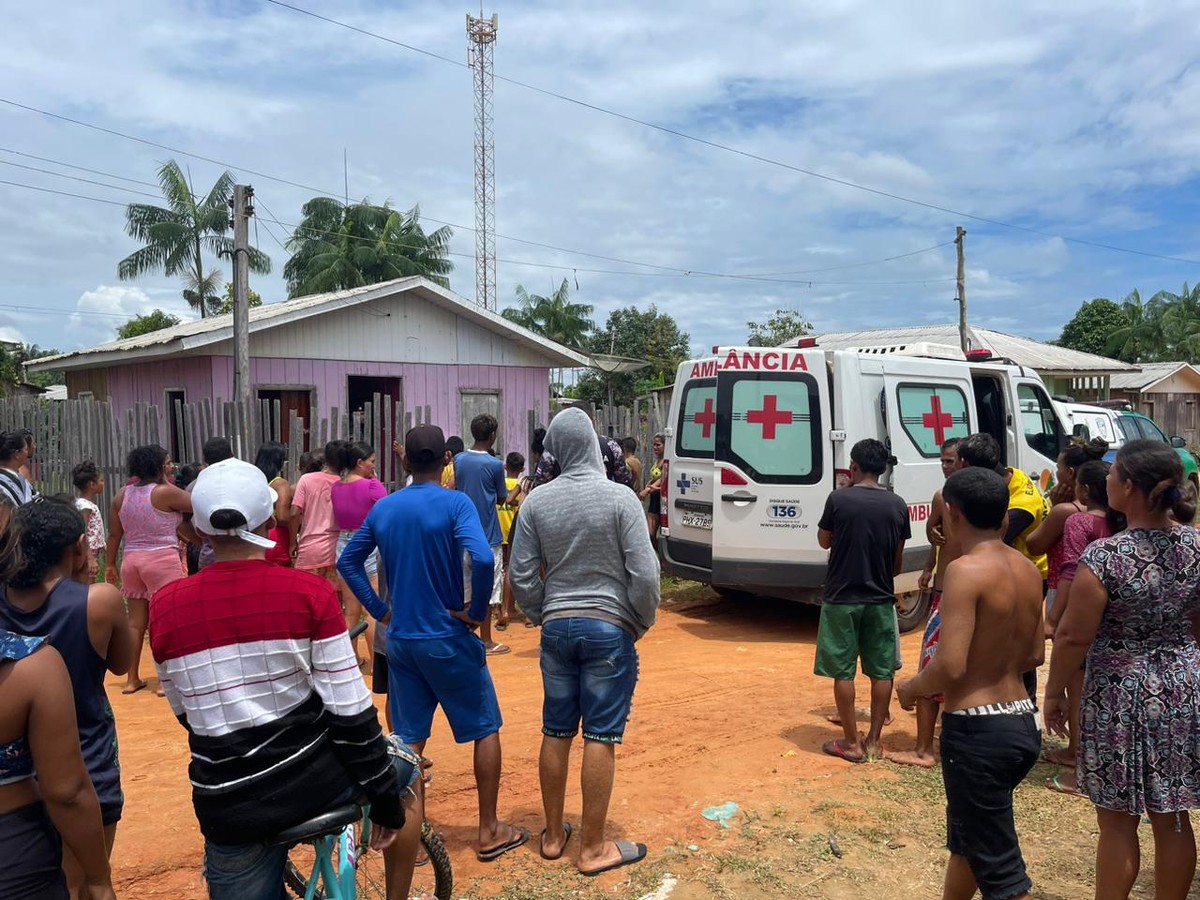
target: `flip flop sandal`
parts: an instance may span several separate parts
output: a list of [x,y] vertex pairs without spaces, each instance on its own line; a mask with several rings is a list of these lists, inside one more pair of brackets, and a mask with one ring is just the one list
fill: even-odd
[[486,655],[502,655],[511,652],[511,647],[501,643],[497,643],[491,647],[486,649]]
[[1073,790],[1063,785],[1060,775],[1056,775],[1046,780],[1046,788],[1054,792],[1070,796],[1083,796],[1082,792],[1077,787]]
[[565,836],[562,848],[558,853],[552,856],[547,854],[544,849],[544,845],[546,834],[545,829],[541,833],[539,850],[541,857],[545,860],[554,861],[561,859],[565,851],[567,845],[570,841],[573,833],[573,826],[568,822],[564,822],[563,829]]
[[642,843],[635,843],[624,840],[618,840],[614,842],[621,854],[621,860],[600,869],[579,873],[587,877],[594,877],[606,872],[639,862],[647,856],[647,846]]
[[862,764],[867,762],[867,757],[865,754],[860,756],[851,756],[840,739],[826,742],[822,745],[822,751],[826,754],[846,761],[855,764]]
[[506,843],[485,851],[477,851],[477,859],[481,862],[488,862],[496,860],[508,852],[522,846],[529,840],[530,834],[528,830],[520,827],[514,827],[517,836]]
[[503,631],[507,630],[508,626],[508,622],[496,622],[494,627],[498,630]]

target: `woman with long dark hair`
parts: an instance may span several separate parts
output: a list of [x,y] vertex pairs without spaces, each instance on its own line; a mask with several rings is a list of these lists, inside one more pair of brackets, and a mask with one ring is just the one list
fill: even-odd
[[647,484],[639,494],[641,498],[649,498],[647,517],[647,523],[651,541],[657,551],[657,539],[661,510],[661,485],[663,473],[663,459],[665,451],[665,436],[660,433],[654,435],[652,443],[653,459],[651,463]]
[[290,510],[291,506],[292,490],[291,484],[284,476],[284,469],[287,463],[288,451],[284,444],[277,442],[265,442],[258,448],[255,459],[255,465],[264,475],[276,495],[275,513],[276,523],[269,536],[275,543],[275,547],[266,552],[266,560],[288,568],[292,563],[290,548],[292,543]]
[[[191,496],[170,481],[175,466],[167,450],[157,445],[145,445],[130,451],[127,460],[128,473],[132,481],[116,493],[110,507],[110,530],[106,553],[106,582],[120,585],[128,607],[132,640],[132,659],[123,693],[131,695],[147,685],[140,677],[140,663],[144,645],[150,605],[155,594],[167,584],[187,576],[179,550],[178,530],[185,514],[192,511]],[[122,542],[125,550],[118,579],[117,561]]]
[[[115,898],[99,802],[77,741],[63,738],[78,732],[73,701],[71,680],[61,654],[43,637],[29,637],[0,629],[0,845],[7,849],[0,870],[0,897],[20,899],[45,898],[64,900],[69,896],[62,864],[64,844],[79,867],[84,895],[92,900]],[[10,521],[14,509],[8,503],[0,503],[0,584],[7,584],[23,564],[18,542]]]
[[1082,555],[1057,632],[1044,709],[1048,729],[1067,737],[1067,686],[1086,658],[1087,666],[1081,706],[1077,767],[1078,789],[1095,803],[1100,833],[1096,856],[1096,900],[1128,898],[1140,869],[1139,823],[1148,814],[1155,844],[1155,895],[1158,900],[1185,900],[1196,868],[1196,849],[1189,811],[1200,807],[1200,649],[1200,536],[1191,525],[1196,502],[1184,488],[1181,461],[1172,446],[1138,439],[1122,447],[1106,477],[1109,506],[1127,517],[1127,530],[1091,544]]
[[[376,478],[376,456],[374,448],[366,442],[346,443],[341,447],[338,462],[340,481],[331,486],[331,499],[335,521],[340,531],[337,543],[338,559],[351,539],[362,525],[374,504],[387,495],[386,489]],[[355,596],[339,575],[344,612],[348,630],[358,624],[363,615],[363,609]],[[373,553],[366,559],[366,573],[378,591],[378,555]],[[370,652],[365,655],[359,649],[358,639],[354,639],[355,651],[361,665],[370,672],[373,656]],[[366,647],[374,647],[374,620],[367,616]]]
[[[104,679],[108,672],[124,675],[131,659],[129,622],[120,593],[114,585],[90,583],[85,578],[91,556],[83,518],[70,500],[55,498],[27,505],[18,509],[12,520],[20,542],[21,564],[0,589],[0,627],[27,638],[44,638],[61,654],[70,676],[79,740],[86,765],[100,803],[106,845],[110,853],[124,804],[117,753],[117,736],[112,711],[105,692]],[[69,850],[63,857],[71,894],[77,895],[86,878],[82,867]]]

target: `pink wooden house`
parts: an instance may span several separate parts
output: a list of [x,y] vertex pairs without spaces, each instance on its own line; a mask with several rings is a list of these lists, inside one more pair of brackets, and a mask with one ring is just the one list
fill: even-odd
[[[529,410],[548,412],[551,368],[588,366],[588,357],[533,333],[423,278],[412,277],[350,290],[263,305],[250,311],[251,380],[257,399],[281,401],[283,430],[293,409],[306,423],[331,414],[358,411],[377,394],[402,402],[407,410],[430,406],[432,422],[469,439],[469,420],[481,412],[491,412],[501,423],[498,449],[524,449]],[[117,416],[141,401],[172,410],[176,401],[233,400],[232,315],[190,321],[142,336],[44,359],[30,368],[65,370],[69,399],[109,400]]]

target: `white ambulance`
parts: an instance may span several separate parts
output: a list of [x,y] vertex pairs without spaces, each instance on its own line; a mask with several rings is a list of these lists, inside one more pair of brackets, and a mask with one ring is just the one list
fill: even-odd
[[714,347],[712,356],[683,363],[678,370],[666,430],[666,471],[662,486],[660,548],[669,574],[710,584],[724,594],[741,591],[819,604],[828,555],[817,543],[818,523],[828,494],[849,479],[849,451],[860,438],[878,438],[889,447],[893,462],[880,481],[907,501],[913,535],[904,552],[904,575],[897,579],[901,627],[915,628],[928,610],[915,585],[930,551],[925,532],[933,495],[943,482],[939,458],[942,441],[980,431],[992,433],[1000,443],[1006,465],[1024,470],[1044,488],[1052,481],[1056,457],[1072,433],[1036,372],[979,350],[965,355],[957,348],[923,343],[836,351],[821,350],[814,338],[802,338],[792,348]]

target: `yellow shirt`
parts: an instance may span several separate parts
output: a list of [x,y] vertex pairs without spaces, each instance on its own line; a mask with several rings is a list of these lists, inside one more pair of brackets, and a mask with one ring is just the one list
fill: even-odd
[[[502,502],[496,507],[504,544],[509,544],[510,532],[517,508],[516,504],[512,505]],[[519,478],[506,476],[506,486],[509,496],[518,485]]]
[[455,471],[453,463],[449,464],[443,470],[441,481],[441,486],[444,488],[453,488],[455,481]]
[[1017,509],[1027,512],[1032,515],[1033,521],[1015,540],[1013,546],[1034,563],[1042,574],[1044,580],[1048,576],[1048,563],[1046,555],[1032,555],[1027,548],[1027,538],[1042,522],[1049,513],[1049,504],[1034,482],[1022,470],[1009,468],[1010,477],[1008,485],[1010,510]]

